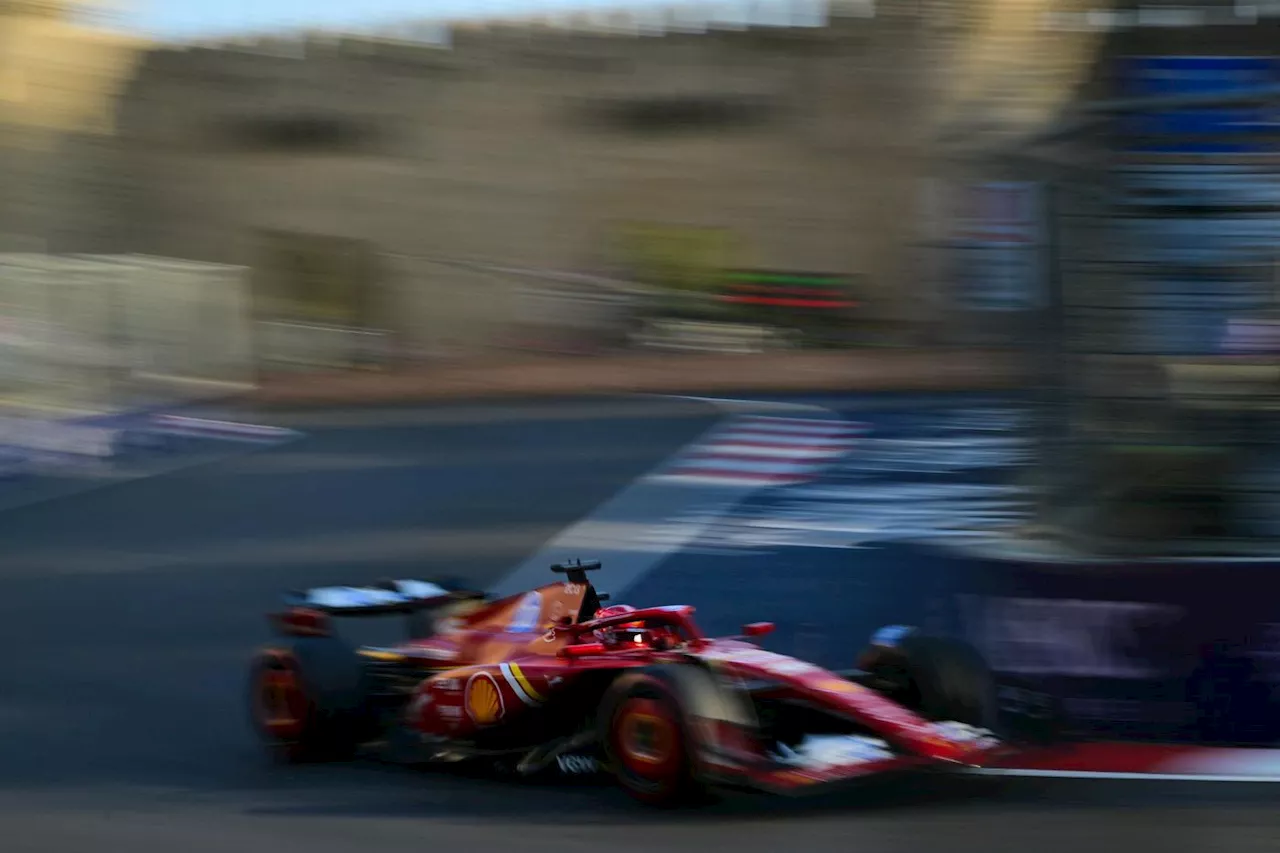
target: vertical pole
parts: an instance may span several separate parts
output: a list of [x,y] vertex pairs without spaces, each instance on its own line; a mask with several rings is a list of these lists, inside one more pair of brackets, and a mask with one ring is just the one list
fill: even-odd
[[1042,182],[1040,211],[1043,224],[1040,265],[1042,288],[1034,314],[1037,319],[1035,348],[1038,359],[1035,426],[1039,447],[1037,463],[1042,473],[1038,499],[1042,518],[1051,517],[1060,502],[1066,483],[1066,456],[1069,431],[1069,409],[1067,405],[1065,325],[1061,261],[1061,191],[1054,179]]

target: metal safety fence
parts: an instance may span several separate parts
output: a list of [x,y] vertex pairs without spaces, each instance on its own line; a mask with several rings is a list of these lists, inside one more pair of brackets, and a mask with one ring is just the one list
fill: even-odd
[[139,255],[60,255],[0,254],[0,402],[10,409],[64,412],[98,412],[190,401],[234,392],[252,386],[255,372],[249,282],[245,268]]
[[1035,326],[1053,422],[1045,452],[1051,508],[1058,522],[1094,547],[1136,553],[1272,551],[1280,534],[1280,444],[1276,440],[1280,399],[1280,337],[1273,332],[1280,317],[1280,173],[1274,153],[1280,137],[1258,117],[1274,109],[1280,88],[1271,82],[1280,67],[1270,56],[1124,56],[1115,60],[1118,78],[1133,97],[1083,106],[1079,120],[1049,140],[1063,146],[1039,168],[1050,193],[1048,298]]

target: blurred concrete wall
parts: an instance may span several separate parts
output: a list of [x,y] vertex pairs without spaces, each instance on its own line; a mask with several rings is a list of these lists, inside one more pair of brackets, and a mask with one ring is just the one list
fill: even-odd
[[926,139],[920,105],[930,79],[909,20],[886,13],[874,19],[848,19],[824,29],[783,29],[635,38],[546,31],[492,29],[457,33],[449,50],[416,45],[297,42],[276,48],[157,50],[148,55],[120,108],[121,141],[131,190],[120,199],[120,249],[253,266],[259,230],[288,231],[368,241],[393,258],[382,315],[418,348],[451,350],[484,345],[516,319],[518,278],[466,273],[434,263],[441,258],[462,258],[536,269],[603,270],[618,263],[611,248],[626,225],[645,222],[726,229],[733,237],[734,265],[859,274],[872,286],[869,310],[890,321],[921,321],[911,248],[918,235]]
[[[152,47],[69,25],[55,14],[0,9],[0,30],[25,71],[0,55],[0,74],[13,102],[0,116],[8,144],[0,161],[0,234],[11,248],[83,252],[129,252],[268,268],[263,247],[279,233],[365,244],[384,256],[371,322],[395,330],[411,351],[462,353],[485,349],[520,324],[530,279],[439,263],[459,259],[518,268],[627,274],[617,238],[636,223],[718,229],[727,235],[728,265],[843,274],[866,282],[866,314],[893,327],[945,322],[950,309],[940,294],[945,278],[918,249],[938,231],[929,182],[956,179],[956,167],[940,159],[936,141],[941,125],[993,112],[970,103],[974,93],[1021,105],[1020,122],[1050,114],[1075,85],[1088,36],[1044,30],[1040,13],[1084,0],[1035,0],[1014,17],[991,15],[996,3],[884,2],[873,16],[836,17],[823,28],[761,28],[645,37],[518,26],[455,31],[449,46],[316,37],[200,48]],[[28,97],[35,78],[45,79],[40,97]]]
[[54,245],[77,251],[106,250],[116,238],[111,232],[128,186],[120,172],[115,128],[118,100],[144,55],[147,43],[140,39],[91,27],[69,19],[70,9],[83,3],[6,0],[0,3],[0,188],[0,249],[32,250]]

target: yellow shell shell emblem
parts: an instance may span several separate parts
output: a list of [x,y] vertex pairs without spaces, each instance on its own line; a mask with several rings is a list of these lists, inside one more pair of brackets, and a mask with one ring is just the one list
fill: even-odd
[[465,699],[466,711],[473,721],[480,725],[492,724],[501,718],[505,710],[500,690],[495,680],[487,673],[477,673],[468,681]]

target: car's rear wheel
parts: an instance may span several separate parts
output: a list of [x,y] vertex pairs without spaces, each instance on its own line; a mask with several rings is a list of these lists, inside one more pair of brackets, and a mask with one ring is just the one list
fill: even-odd
[[293,644],[291,648],[273,648],[259,652],[251,665],[248,688],[248,700],[251,723],[274,759],[290,763],[342,760],[352,757],[359,746],[371,734],[366,703],[367,697],[361,664],[344,644],[328,638],[310,638]]
[[602,700],[598,713],[599,737],[608,763],[622,788],[635,799],[650,805],[668,807],[700,802],[706,794],[694,778],[687,731],[678,694],[665,680],[646,673],[634,673],[622,676],[611,685]]

